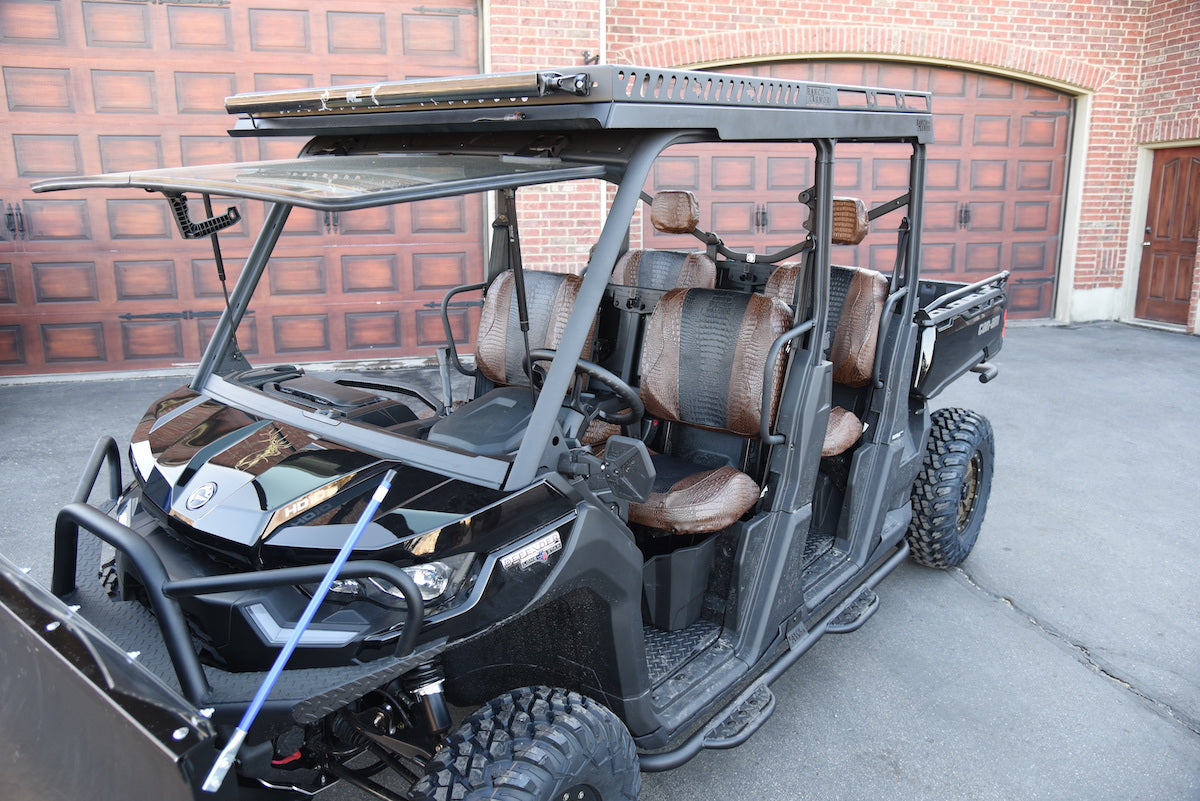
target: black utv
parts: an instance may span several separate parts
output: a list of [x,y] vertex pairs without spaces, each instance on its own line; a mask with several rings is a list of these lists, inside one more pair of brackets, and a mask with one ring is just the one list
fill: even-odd
[[[825,633],[853,631],[877,609],[876,585],[907,556],[934,568],[960,564],[979,534],[993,475],[993,436],[986,418],[964,409],[928,410],[928,400],[968,370],[990,380],[1002,341],[1006,272],[969,285],[921,279],[921,220],[926,147],[933,133],[927,93],[600,65],[587,68],[233,96],[234,136],[310,136],[298,159],[41,180],[35,192],[121,186],[164,194],[185,237],[211,237],[238,221],[237,209],[193,220],[195,199],[265,203],[264,221],[191,383],[151,404],[130,438],[127,484],[114,440],[100,441],[73,502],[58,515],[49,592],[0,559],[0,618],[6,698],[0,709],[7,775],[36,784],[36,797],[244,798],[309,796],[340,780],[380,799],[636,799],[642,771],[669,770],[704,750],[744,743],[774,710],[770,684]],[[439,356],[441,397],[378,372],[326,378],[292,364],[253,366],[237,343],[293,208],[332,212],[483,194],[493,223],[490,243],[479,242],[484,281],[451,290],[441,305],[449,340]],[[720,228],[703,192],[653,189],[656,163],[681,148],[703,166],[724,153],[799,160],[812,180],[786,203],[802,224],[793,238],[760,247]],[[604,218],[586,264],[557,272],[532,266],[520,243],[554,208],[524,220],[522,198],[554,184],[562,197],[581,181],[608,187]],[[840,155],[878,148],[899,153],[903,190],[869,202],[834,191]],[[71,765],[45,752],[40,721],[57,721],[55,754],[74,751]],[[466,308],[475,329],[456,340],[448,314]],[[110,500],[87,503],[107,466]],[[862,265],[875,252],[889,254],[886,270]]]

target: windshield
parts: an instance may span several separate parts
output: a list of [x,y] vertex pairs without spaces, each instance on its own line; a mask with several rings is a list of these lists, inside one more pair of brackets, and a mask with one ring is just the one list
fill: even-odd
[[327,211],[349,210],[402,201],[531,184],[602,176],[605,169],[600,166],[566,162],[558,159],[454,154],[413,153],[376,155],[332,156],[162,169],[45,180],[32,185],[36,192],[96,187],[134,187],[174,194],[189,192],[262,200]]

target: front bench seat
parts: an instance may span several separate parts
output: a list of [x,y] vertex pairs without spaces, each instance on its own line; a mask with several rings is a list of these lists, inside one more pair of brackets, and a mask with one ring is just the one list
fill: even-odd
[[[708,289],[675,289],[663,296],[648,322],[642,352],[640,393],[648,414],[663,420],[753,438],[759,437],[763,395],[767,392],[769,419],[773,420],[782,382],[784,365],[780,359],[764,385],[764,366],[771,344],[791,326],[791,317],[783,303],[767,296]],[[750,509],[760,496],[760,487],[749,475],[730,465],[703,466],[666,453],[652,456],[657,476],[650,498],[644,503],[630,505],[630,521],[669,533],[702,533],[718,531],[731,525]]]

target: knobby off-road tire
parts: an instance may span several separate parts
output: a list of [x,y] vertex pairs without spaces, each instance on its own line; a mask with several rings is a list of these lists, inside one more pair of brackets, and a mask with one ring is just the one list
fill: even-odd
[[497,697],[465,720],[429,762],[426,775],[413,786],[409,796],[415,801],[480,801],[484,799],[523,801],[637,801],[641,783],[635,744],[622,722],[607,708],[577,693],[545,686],[514,690]]
[[984,518],[992,480],[994,456],[994,438],[990,422],[981,415],[966,409],[948,408],[934,411],[923,465],[912,490],[913,517],[906,536],[913,560],[928,567],[945,568],[959,565],[966,559],[976,541]]

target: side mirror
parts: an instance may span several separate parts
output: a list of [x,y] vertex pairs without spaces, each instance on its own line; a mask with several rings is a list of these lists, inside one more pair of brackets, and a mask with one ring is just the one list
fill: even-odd
[[656,474],[655,469],[645,445],[641,440],[624,436],[612,436],[605,443],[604,457],[601,469],[605,481],[615,496],[623,500],[638,503],[642,503],[648,500],[652,492]]

